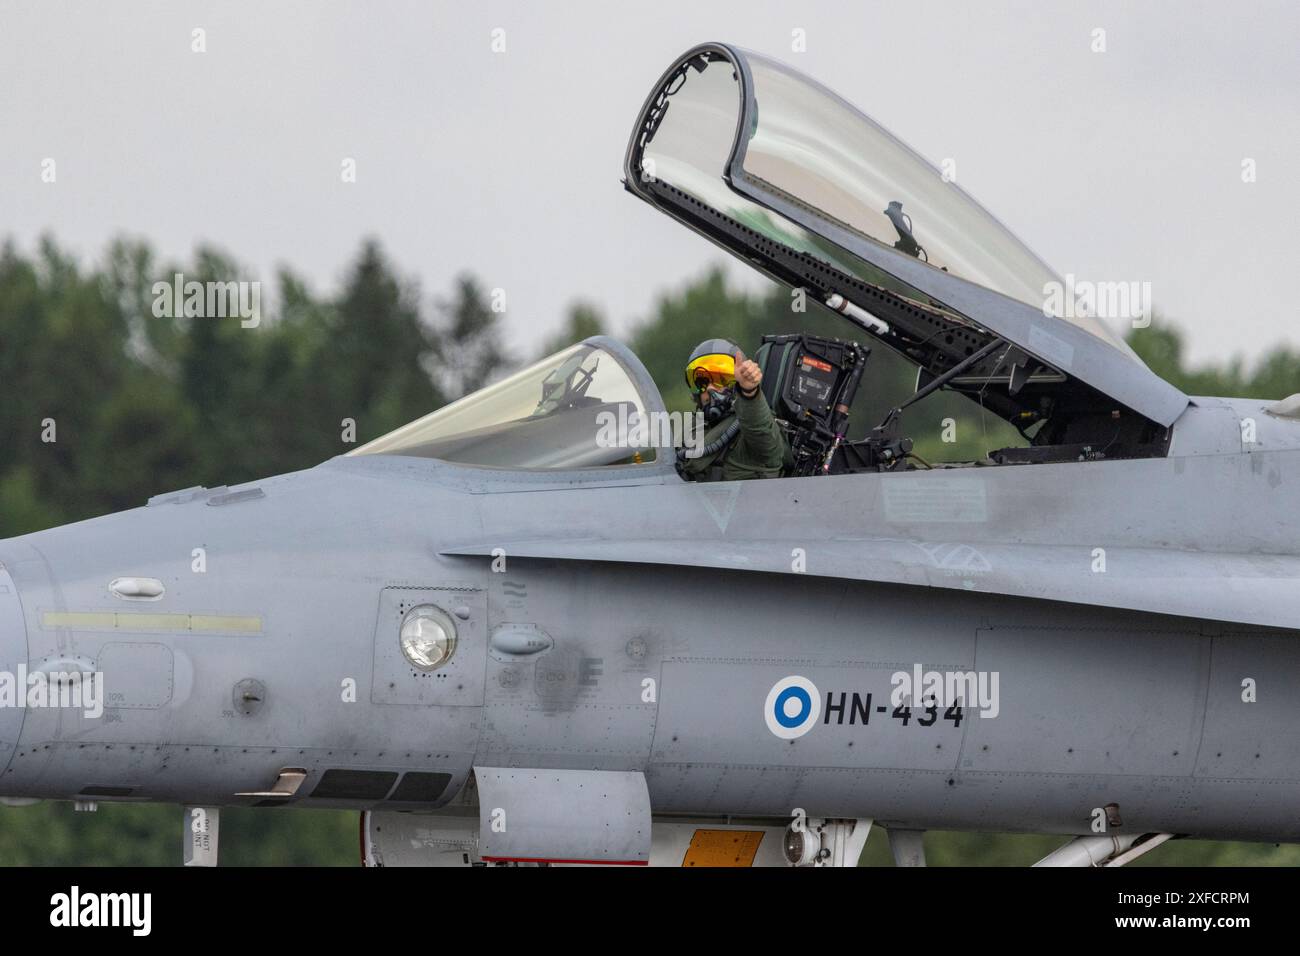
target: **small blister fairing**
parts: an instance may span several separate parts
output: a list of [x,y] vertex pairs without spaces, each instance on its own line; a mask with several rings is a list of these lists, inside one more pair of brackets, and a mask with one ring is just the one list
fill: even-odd
[[779,62],[723,44],[709,43],[694,48],[675,61],[655,86],[638,116],[625,159],[625,184],[630,191],[777,280],[801,289],[919,367],[919,394],[943,387],[963,393],[1016,426],[1030,441],[1029,447],[1004,449],[991,456],[996,463],[1164,456],[1171,425],[1188,405],[1188,397],[1150,371],[1106,323],[1069,308],[1061,318],[1044,305],[1063,284],[1048,266],[969,196],[899,140],[829,90]]

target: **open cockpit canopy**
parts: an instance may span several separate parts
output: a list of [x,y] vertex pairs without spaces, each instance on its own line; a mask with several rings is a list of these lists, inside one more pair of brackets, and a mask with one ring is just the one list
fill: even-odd
[[1032,440],[1038,446],[1108,440],[1120,454],[1158,454],[1167,428],[1189,403],[1185,395],[1152,373],[1105,322],[1066,308],[1059,316],[1044,306],[1060,279],[1003,225],[914,151],[832,92],[781,63],[723,44],[705,44],[685,53],[660,79],[640,112],[625,159],[626,188],[762,271],[813,296],[919,366],[923,385],[988,348],[988,354],[946,382],[1022,429],[1041,422]]

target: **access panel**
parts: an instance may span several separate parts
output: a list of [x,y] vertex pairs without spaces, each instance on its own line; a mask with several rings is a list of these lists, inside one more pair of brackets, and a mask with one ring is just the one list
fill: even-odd
[[559,770],[475,767],[480,813],[480,847],[483,860],[490,862],[531,862],[648,865],[651,846],[651,819],[648,789],[642,772],[626,771]]
[[[374,664],[371,698],[374,703],[455,706],[483,706],[486,648],[486,599],[482,589],[450,587],[426,588],[387,587],[381,591],[374,642]],[[436,660],[440,649],[431,639],[443,633],[453,641],[445,660]],[[403,652],[403,622],[408,622],[407,651]]]

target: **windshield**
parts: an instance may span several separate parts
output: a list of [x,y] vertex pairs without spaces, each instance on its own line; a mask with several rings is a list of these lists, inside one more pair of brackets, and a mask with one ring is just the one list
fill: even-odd
[[555,354],[348,453],[352,455],[404,455],[486,466],[541,469],[562,469],[653,462],[655,451],[649,440],[638,440],[637,422],[645,418],[646,405],[634,382],[616,358],[598,346],[582,343]]

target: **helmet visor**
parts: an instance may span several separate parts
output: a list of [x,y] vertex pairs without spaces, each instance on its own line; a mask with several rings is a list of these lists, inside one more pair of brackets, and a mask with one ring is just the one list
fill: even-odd
[[731,354],[715,354],[702,355],[691,361],[686,368],[686,378],[691,387],[696,391],[702,391],[708,387],[729,388],[735,383],[735,359]]

